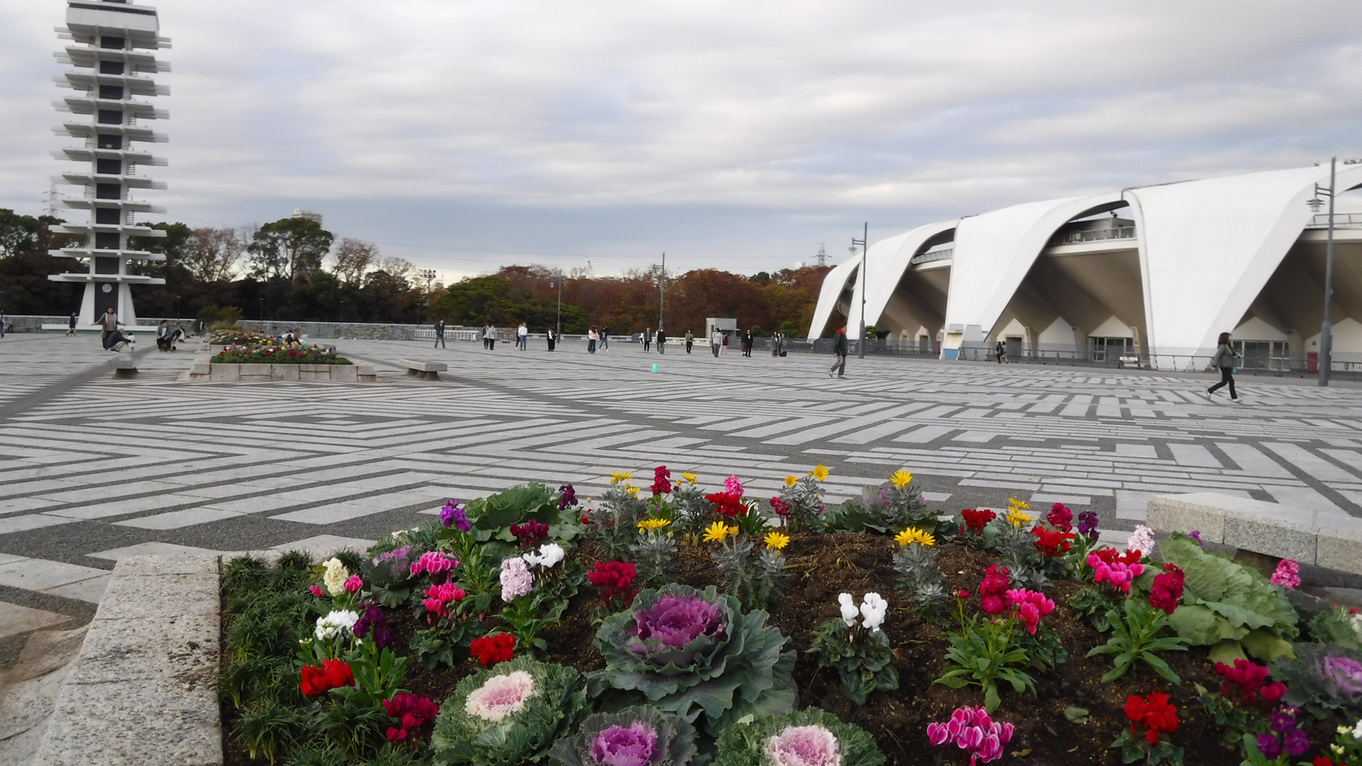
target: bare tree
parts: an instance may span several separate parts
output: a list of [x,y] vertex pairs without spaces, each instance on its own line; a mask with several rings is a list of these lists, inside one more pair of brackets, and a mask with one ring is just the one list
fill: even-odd
[[385,256],[377,259],[375,266],[377,271],[382,271],[395,279],[410,282],[414,277],[416,267],[410,260],[396,256]]
[[381,254],[375,244],[354,238],[343,238],[337,247],[334,256],[336,261],[333,271],[341,281],[353,285],[361,284],[365,274],[380,258]]
[[246,242],[235,229],[227,228],[200,228],[192,230],[184,244],[180,263],[197,279],[204,282],[216,282],[230,279],[246,248]]

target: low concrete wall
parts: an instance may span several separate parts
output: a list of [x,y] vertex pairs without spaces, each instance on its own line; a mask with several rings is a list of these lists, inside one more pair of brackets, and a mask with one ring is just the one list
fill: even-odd
[[312,382],[375,382],[376,374],[372,367],[365,365],[288,364],[252,364],[210,363],[206,361],[197,361],[185,379],[192,381],[235,382],[297,381]]
[[80,651],[61,688],[42,743],[33,762],[34,766],[105,766],[137,764],[152,766],[215,766],[223,761],[218,697],[220,610],[218,555],[131,556],[118,562]]

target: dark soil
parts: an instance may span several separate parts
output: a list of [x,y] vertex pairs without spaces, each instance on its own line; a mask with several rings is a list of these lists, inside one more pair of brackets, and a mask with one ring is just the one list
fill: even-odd
[[[931,682],[943,673],[947,643],[943,628],[917,620],[893,594],[895,578],[891,558],[897,546],[890,538],[865,534],[796,534],[785,551],[791,575],[785,581],[785,595],[772,604],[770,621],[791,639],[798,656],[795,677],[800,693],[799,707],[818,706],[871,732],[891,764],[922,765],[957,761],[958,748],[930,748],[925,733],[928,722],[948,720],[955,707],[983,704],[983,692],[976,687],[953,690]],[[1017,728],[1004,761],[1041,766],[1064,764],[1121,764],[1120,752],[1108,747],[1128,723],[1122,708],[1128,696],[1158,691],[1169,694],[1182,722],[1172,740],[1185,749],[1184,763],[1208,766],[1236,766],[1241,759],[1220,743],[1221,732],[1196,701],[1195,684],[1218,689],[1219,680],[1204,648],[1161,654],[1184,682],[1176,687],[1139,664],[1118,681],[1102,685],[1098,679],[1111,668],[1110,656],[1084,657],[1087,652],[1110,636],[1098,633],[1068,606],[1068,599],[1084,585],[1061,579],[1049,593],[1058,607],[1042,623],[1058,633],[1069,657],[1051,673],[1033,672],[1037,694],[1016,693],[1005,685],[995,719],[1011,722]],[[873,694],[865,706],[854,706],[842,693],[835,671],[818,669],[816,658],[803,654],[817,625],[838,617],[837,594],[848,591],[858,598],[869,590],[883,594],[894,604],[884,626],[899,656],[900,689]],[[602,666],[601,654],[593,647],[593,619],[602,616],[593,588],[586,584],[567,608],[561,622],[542,633],[549,646],[544,660],[591,671]],[[947,590],[976,592],[986,567],[997,562],[994,555],[962,545],[944,545],[937,561],[947,580]],[[461,679],[479,666],[473,661],[427,673],[417,663],[409,666],[405,686],[411,691],[441,702]],[[694,549],[682,548],[679,581],[699,588],[716,582],[711,561]],[[394,648],[405,647],[412,634],[423,627],[407,612],[389,613],[389,627],[395,632]],[[257,765],[224,735],[226,766]],[[1088,710],[1083,723],[1070,722],[1064,711],[1071,706]],[[224,731],[230,729],[233,712],[223,705]],[[977,597],[966,606],[967,612],[977,609]]]

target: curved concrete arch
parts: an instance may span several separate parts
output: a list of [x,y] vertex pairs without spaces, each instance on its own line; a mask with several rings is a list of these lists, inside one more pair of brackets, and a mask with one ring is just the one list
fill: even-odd
[[[877,327],[881,317],[904,273],[910,266],[913,258],[946,233],[954,229],[959,224],[959,219],[951,219],[921,226],[886,242],[897,241],[898,247],[892,253],[884,252],[889,248],[877,248],[881,243],[872,246],[872,251],[881,250],[873,253],[868,265],[868,285],[866,299],[866,312],[870,320],[867,324]],[[855,298],[859,312],[859,293]],[[861,287],[858,281],[857,290]]]
[[857,269],[861,261],[861,257],[852,257],[836,266],[825,275],[808,333],[808,339],[813,340],[820,337],[837,305],[838,299],[846,288],[848,281],[857,275]]
[[1063,198],[1017,205],[963,219],[957,229],[946,320],[948,326],[977,326],[982,334],[989,332],[999,320],[1037,258],[1058,229],[1074,218],[1092,214],[1094,210],[1108,209],[1121,202],[1121,191],[1114,191],[1091,196]]
[[[1328,166],[1256,173],[1127,190],[1139,236],[1138,246],[1144,276],[1149,347],[1171,353],[1188,353],[1213,347],[1218,333],[1236,328],[1314,214],[1305,202],[1313,196],[1315,183],[1328,184]],[[1338,191],[1362,185],[1362,166],[1344,166],[1337,171]]]

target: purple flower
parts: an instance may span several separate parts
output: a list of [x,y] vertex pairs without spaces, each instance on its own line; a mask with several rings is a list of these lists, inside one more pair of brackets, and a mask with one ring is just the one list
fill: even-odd
[[367,603],[364,614],[354,623],[352,630],[355,637],[362,638],[372,632],[372,638],[377,648],[382,649],[390,644],[393,637],[391,632],[386,626],[386,618],[380,607],[373,603]]
[[472,526],[466,515],[466,511],[458,501],[451,498],[441,510],[440,517],[443,525],[447,528],[454,526],[461,532],[466,532],[471,530]]
[[726,627],[723,623],[720,611],[716,606],[698,598],[686,598],[663,594],[652,608],[638,610],[634,616],[636,626],[632,632],[642,641],[655,640],[669,648],[683,648],[701,636],[720,639],[726,635]]
[[561,496],[559,506],[559,510],[563,510],[570,506],[577,506],[578,502],[573,485],[569,484],[563,484],[559,489]]
[[1280,734],[1284,734],[1295,727],[1296,723],[1295,717],[1288,708],[1283,708],[1275,712],[1270,716],[1269,723],[1271,730]]
[[771,763],[777,766],[837,766],[842,760],[839,750],[839,744],[834,734],[822,726],[811,725],[807,726],[791,726],[766,741],[764,749]]
[[600,766],[645,766],[651,762],[657,742],[658,736],[655,730],[642,721],[635,721],[628,727],[613,725],[601,731],[591,743],[590,754],[593,764]]
[[1204,543],[1201,537],[1199,530],[1193,530],[1187,534],[1190,538],[1197,542],[1198,545],[1204,547]]
[[1307,734],[1302,730],[1297,728],[1293,728],[1285,734],[1284,741],[1285,750],[1291,757],[1298,757],[1304,754],[1310,747],[1310,741]]
[[379,555],[372,560],[373,565],[377,565],[385,561],[400,559],[405,559],[411,551],[411,546],[402,546]]
[[1097,541],[1099,534],[1097,531],[1098,519],[1096,512],[1090,510],[1081,512],[1078,516],[1078,521],[1077,528],[1080,533],[1088,537],[1093,541]]
[[1348,657],[1336,656],[1328,656],[1321,662],[1321,674],[1334,681],[1340,692],[1349,695],[1357,695],[1362,694],[1362,664]]
[[1277,738],[1274,734],[1266,733],[1257,735],[1257,741],[1258,747],[1265,757],[1269,759],[1275,759],[1281,755],[1281,745]]

